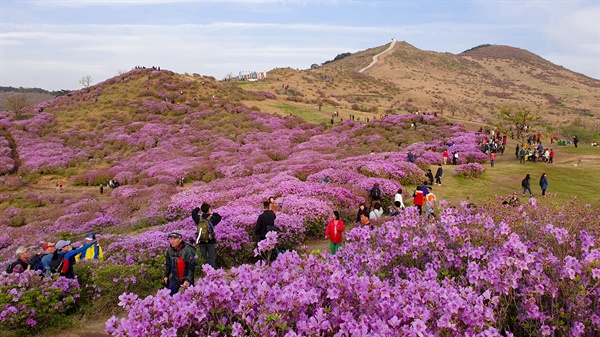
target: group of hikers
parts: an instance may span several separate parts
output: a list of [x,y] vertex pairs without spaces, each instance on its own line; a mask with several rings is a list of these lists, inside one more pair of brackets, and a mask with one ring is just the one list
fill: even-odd
[[95,233],[90,233],[85,237],[84,242],[79,248],[75,249],[69,240],[60,240],[56,243],[47,241],[41,244],[42,252],[33,254],[24,246],[18,247],[15,253],[17,259],[6,267],[6,273],[20,273],[26,270],[40,271],[43,276],[59,275],[68,278],[75,278],[73,266],[78,262],[86,260],[101,260],[103,257],[103,250],[97,242]]

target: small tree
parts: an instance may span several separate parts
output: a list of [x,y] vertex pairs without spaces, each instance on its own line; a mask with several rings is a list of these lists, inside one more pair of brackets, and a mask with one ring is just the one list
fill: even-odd
[[24,94],[13,94],[5,98],[8,110],[12,111],[18,116],[23,112],[24,108],[32,104],[31,100]]
[[89,88],[93,80],[91,75],[84,75],[79,81],[80,84],[86,88]]
[[511,126],[515,126],[517,133],[517,139],[520,140],[523,132],[526,126],[532,122],[540,118],[529,109],[521,106],[519,107],[503,106],[500,110],[500,114],[501,118],[507,120]]

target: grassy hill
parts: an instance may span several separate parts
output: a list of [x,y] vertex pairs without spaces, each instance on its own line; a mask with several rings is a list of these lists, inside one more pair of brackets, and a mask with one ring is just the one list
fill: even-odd
[[[32,106],[18,116],[9,111],[0,112],[0,261],[7,262],[21,244],[36,250],[38,241],[65,239],[79,241],[89,232],[97,233],[105,250],[105,261],[97,271],[94,264],[80,265],[81,282],[91,286],[83,290],[88,310],[112,313],[123,292],[134,291],[141,296],[157,293],[168,233],[178,229],[187,238],[194,236],[195,228],[189,211],[206,201],[225,219],[218,227],[218,265],[226,268],[256,261],[254,227],[263,200],[274,195],[282,207],[276,218],[281,231],[278,245],[284,249],[301,251],[305,242],[315,249],[326,249],[319,241],[334,209],[352,229],[358,204],[368,200],[368,190],[376,183],[380,184],[386,209],[400,187],[407,207],[411,205],[413,189],[422,182],[426,169],[436,169],[444,148],[460,150],[460,163],[477,162],[488,168],[479,179],[469,179],[456,174],[454,166],[446,165],[442,186],[433,186],[433,193],[457,208],[467,201],[496,210],[494,219],[510,213],[515,228],[520,228],[521,214],[501,207],[502,200],[519,189],[524,174],[532,174],[534,191],[538,198],[537,178],[545,171],[550,182],[549,196],[536,202],[554,212],[564,203],[591,204],[595,210],[599,204],[600,149],[583,143],[579,148],[555,146],[556,164],[536,163],[519,164],[512,153],[516,140],[509,140],[508,147],[492,169],[479,146],[484,136],[473,133],[484,123],[449,117],[409,113],[421,102],[413,87],[398,85],[392,77],[371,75],[384,69],[376,66],[364,74],[343,67],[360,65],[388,46],[383,46],[358,55],[353,55],[316,70],[274,69],[263,82],[218,82],[212,78],[139,68],[87,88]],[[381,61],[388,66],[404,58],[424,69],[445,69],[446,74],[486,72],[484,66],[475,61],[447,54],[436,55],[402,43]],[[99,185],[117,179],[122,186],[99,193]],[[406,221],[423,221],[422,229],[429,225],[411,210],[406,213]],[[408,150],[418,155],[415,164],[407,161]],[[523,199],[524,211],[533,208]],[[131,275],[140,275],[140,281],[131,281]],[[175,184],[184,176],[185,186]],[[438,94],[420,91],[423,96]],[[543,143],[549,146],[546,132]],[[427,76],[441,76],[441,71]]]

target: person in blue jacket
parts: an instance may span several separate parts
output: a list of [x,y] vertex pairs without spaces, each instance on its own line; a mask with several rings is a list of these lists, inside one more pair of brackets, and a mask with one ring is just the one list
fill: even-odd
[[73,267],[76,262],[75,256],[80,253],[92,246],[97,242],[95,240],[88,243],[75,250],[74,251],[71,245],[71,242],[67,240],[61,240],[56,243],[55,247],[56,251],[54,252],[52,260],[50,263],[50,269],[52,269],[54,261],[60,259],[62,262],[61,270],[59,271],[61,276],[68,278],[74,278],[75,276]]
[[546,175],[546,173],[543,173],[541,176],[539,183],[540,186],[542,190],[542,197],[545,197],[545,193],[548,186],[548,181]]

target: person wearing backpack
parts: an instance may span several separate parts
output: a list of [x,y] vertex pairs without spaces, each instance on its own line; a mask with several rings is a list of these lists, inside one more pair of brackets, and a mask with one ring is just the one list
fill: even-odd
[[531,179],[530,174],[527,174],[525,178],[522,181],[523,193],[522,195],[524,198],[526,190],[527,191],[529,191],[531,197],[532,196],[533,196],[530,185],[531,181]]
[[381,200],[381,191],[379,187],[379,183],[375,182],[370,192],[371,204]]
[[264,201],[263,206],[264,210],[262,214],[259,215],[255,228],[255,233],[259,241],[266,240],[266,235],[269,229],[274,229],[275,225],[276,214],[270,208],[271,205],[269,201]]
[[167,249],[164,276],[162,283],[170,289],[170,295],[172,296],[179,291],[182,286],[187,287],[194,284],[194,277],[197,255],[194,247],[191,245],[183,241],[182,235],[178,232],[173,232],[168,235],[170,245]]
[[42,246],[42,248],[44,252],[41,257],[42,269],[43,273],[46,274],[49,268],[49,265],[53,255],[56,250],[55,245],[55,243],[51,242],[44,242]]
[[[215,248],[216,240],[214,232],[214,226],[218,225],[222,218],[218,213],[212,212],[211,207],[208,203],[203,203],[200,208],[196,207],[192,212],[192,218],[198,227],[196,242],[200,250],[200,255],[205,263],[207,263],[216,269],[216,255]],[[202,213],[201,217],[199,214],[200,210]]]
[[30,256],[29,251],[23,246],[19,246],[16,251],[15,255],[16,255],[17,260],[12,263],[6,268],[6,272],[10,274],[11,273],[21,273],[26,270],[30,270],[29,260]]
[[61,240],[56,243],[55,248],[56,249],[49,264],[49,273],[52,274],[57,273],[64,277],[74,279],[75,275],[73,267],[76,262],[75,256],[87,249],[96,243],[95,240],[82,246],[75,250],[74,251],[71,245],[71,241],[67,240]]

